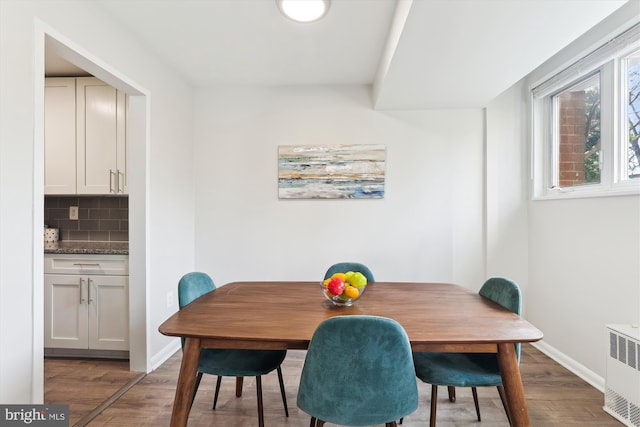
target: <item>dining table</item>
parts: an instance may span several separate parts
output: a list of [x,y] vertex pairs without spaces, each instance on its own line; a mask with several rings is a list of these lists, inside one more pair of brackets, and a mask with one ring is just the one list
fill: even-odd
[[196,380],[200,348],[272,349],[307,349],[313,334],[319,324],[330,317],[342,315],[371,315],[395,319],[405,329],[413,351],[483,353],[496,353],[513,427],[531,426],[514,343],[534,342],[543,339],[543,333],[523,318],[473,291],[455,284],[419,282],[373,282],[368,284],[360,297],[350,306],[336,306],[322,295],[321,283],[310,281],[238,281],[221,286],[193,301],[174,314],[159,326],[159,332],[167,336],[184,338],[183,350],[170,423],[171,427],[186,427]]

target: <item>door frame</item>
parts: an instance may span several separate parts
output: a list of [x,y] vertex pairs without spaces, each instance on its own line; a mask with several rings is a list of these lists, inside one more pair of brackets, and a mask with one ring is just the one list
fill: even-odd
[[148,349],[149,335],[149,312],[147,299],[149,292],[149,225],[150,101],[150,92],[145,88],[73,41],[62,35],[42,21],[36,20],[34,28],[34,104],[35,108],[34,127],[33,252],[33,345],[32,402],[42,402],[44,393],[44,247],[42,235],[42,225],[44,221],[44,94],[45,40],[49,42],[60,56],[91,74],[129,95],[129,112],[127,124],[127,140],[129,169],[129,282],[136,286],[129,286],[129,315],[130,371],[150,372],[152,368]]

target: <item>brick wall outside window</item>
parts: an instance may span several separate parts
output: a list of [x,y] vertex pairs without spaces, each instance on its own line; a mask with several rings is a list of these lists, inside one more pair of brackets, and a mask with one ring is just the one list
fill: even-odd
[[559,187],[569,187],[585,183],[586,116],[585,111],[585,91],[565,92],[560,96],[559,121],[560,126],[559,133]]

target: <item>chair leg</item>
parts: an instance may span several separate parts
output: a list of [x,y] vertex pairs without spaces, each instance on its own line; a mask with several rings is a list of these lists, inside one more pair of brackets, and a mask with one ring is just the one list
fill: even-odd
[[316,419],[315,417],[311,417],[310,422],[310,427],[316,427]]
[[509,422],[509,425],[512,426],[512,422],[511,417],[507,403],[506,398],[506,396],[504,388],[501,384],[500,386],[497,386],[498,391],[507,417]]
[[455,387],[453,386],[448,386],[447,388],[450,402],[455,402],[456,400],[456,394]]
[[202,372],[198,372],[196,379],[195,385],[194,387],[194,391],[191,399],[190,406],[190,408],[193,404],[200,382],[202,378],[203,374]]
[[243,377],[236,377],[236,397],[241,397],[242,393],[243,383]]
[[434,427],[436,426],[436,422],[437,390],[437,385],[432,385],[431,402],[430,423],[430,427]]
[[282,372],[280,367],[277,367],[277,372],[280,388],[282,398],[286,417],[289,417],[288,407],[287,403],[285,390],[284,387],[283,377]]
[[216,408],[217,402],[221,384],[222,377],[220,376],[217,377],[215,392],[214,393],[214,398],[213,403],[212,410],[215,410]]
[[396,421],[391,421],[393,422],[389,422],[385,424],[385,427],[397,427],[397,425]]
[[316,427],[323,427],[325,425],[325,421],[318,419],[317,418]]
[[472,387],[472,393],[476,410],[477,415],[477,419],[480,423],[481,419],[480,410],[479,405],[477,391],[476,387]]
[[259,427],[264,427],[263,406],[262,391],[262,387],[261,376],[256,376],[257,399],[258,407]]
[[403,419],[402,417],[399,421],[399,424],[402,425],[403,423]]

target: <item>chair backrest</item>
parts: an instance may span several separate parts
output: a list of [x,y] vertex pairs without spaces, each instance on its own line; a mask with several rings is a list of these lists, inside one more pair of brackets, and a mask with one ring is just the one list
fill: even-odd
[[415,411],[418,406],[418,394],[411,348],[406,333],[400,324],[391,319],[376,316],[353,315],[332,317],[322,322],[312,336],[302,371],[297,399],[298,407],[310,415],[326,422],[349,426],[367,426],[387,423],[401,418]]
[[355,262],[341,262],[333,265],[329,268],[325,274],[325,279],[331,277],[334,273],[339,272],[345,272],[349,271],[360,272],[367,278],[367,282],[370,283],[375,281],[374,277],[370,269],[365,265],[361,263]]
[[206,273],[198,272],[192,272],[184,275],[180,280],[178,286],[179,307],[182,308],[197,298],[216,289],[214,282]]
[[[479,294],[493,301],[514,313],[521,315],[522,301],[521,291],[517,283],[510,279],[503,277],[491,277],[484,283],[479,292]],[[520,343],[515,344],[518,361],[520,360]]]

